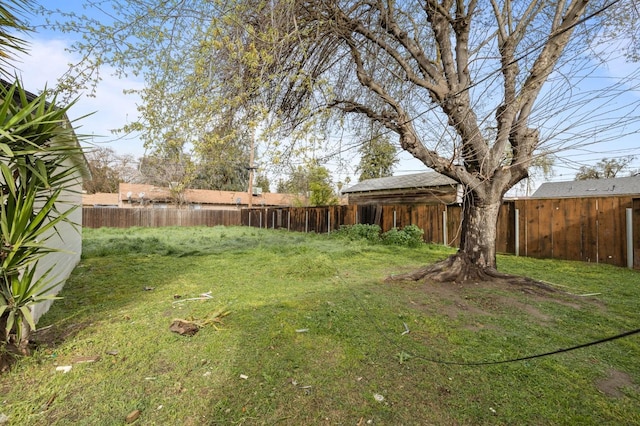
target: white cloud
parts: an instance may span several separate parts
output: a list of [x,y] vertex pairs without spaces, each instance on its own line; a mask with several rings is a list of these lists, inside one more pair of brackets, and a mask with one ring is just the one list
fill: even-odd
[[[138,157],[144,153],[144,149],[138,137],[134,136],[124,136],[111,134],[111,130],[119,128],[128,123],[136,120],[138,113],[136,107],[137,98],[132,95],[125,95],[122,90],[129,89],[139,89],[143,87],[142,81],[131,79],[121,79],[113,75],[113,70],[105,66],[101,71],[102,79],[98,85],[95,97],[82,95],[76,104],[69,111],[70,119],[74,120],[91,113],[93,114],[74,123],[77,133],[85,135],[93,135],[93,143],[103,146],[109,146],[121,154],[132,154]],[[46,87],[54,87],[57,81],[67,70],[70,63],[77,62],[78,58],[65,50],[69,44],[64,40],[60,39],[41,40],[35,39],[30,42],[29,54],[20,58],[16,65],[16,72],[27,90],[38,93]]]

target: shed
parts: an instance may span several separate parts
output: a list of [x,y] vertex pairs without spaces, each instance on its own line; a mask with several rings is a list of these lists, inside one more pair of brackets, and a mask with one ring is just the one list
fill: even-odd
[[595,179],[571,181],[559,182],[549,182],[541,184],[539,188],[532,194],[531,198],[572,198],[595,197],[620,196],[632,196],[636,195],[640,196],[640,174],[635,176],[627,177],[604,179]]
[[378,204],[399,204],[403,203],[424,204],[449,204],[461,202],[461,187],[455,180],[436,172],[424,172],[421,173],[395,176],[364,180],[342,191],[342,194],[347,195],[349,204],[365,205]]

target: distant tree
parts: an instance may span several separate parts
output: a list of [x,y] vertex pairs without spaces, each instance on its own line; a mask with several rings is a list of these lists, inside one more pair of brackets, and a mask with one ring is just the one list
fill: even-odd
[[185,143],[175,133],[167,135],[163,145],[162,145],[150,154],[141,159],[139,168],[141,179],[143,183],[169,188],[174,203],[178,205],[182,205],[186,203],[184,195],[194,177],[194,166],[190,155],[184,151]]
[[635,157],[633,156],[629,156],[617,159],[609,159],[605,158],[597,163],[593,166],[581,166],[575,177],[575,180],[602,179],[614,178],[618,176],[619,173],[628,168],[629,165],[634,161]]
[[360,174],[359,181],[368,179],[386,177],[392,175],[394,166],[398,163],[397,150],[394,144],[390,141],[388,137],[378,134],[363,144],[359,150],[361,157],[358,170]]
[[330,173],[328,169],[322,166],[317,165],[309,169],[309,181],[310,197],[309,201],[310,205],[315,206],[334,205],[338,203],[338,200],[333,189],[330,176]]
[[206,134],[193,145],[196,153],[194,160],[195,173],[192,183],[192,188],[233,191],[247,191],[249,179],[249,168],[250,157],[248,135],[235,129],[233,122],[223,122],[214,129]]
[[344,187],[350,185],[348,184],[352,181],[351,180],[349,176],[346,176],[344,180],[345,181],[338,181],[336,184],[337,187],[339,192],[341,192]]
[[315,206],[337,204],[337,198],[333,189],[329,170],[325,167],[320,165],[317,161],[313,160],[305,166],[298,166],[292,170],[289,179],[285,181],[280,181],[278,185],[278,193],[290,193],[309,198],[309,204]]
[[111,148],[101,147],[85,151],[85,155],[91,174],[91,178],[83,180],[83,190],[90,194],[102,192],[107,193],[113,193],[118,192],[119,182],[133,182],[138,174],[136,162],[135,158],[131,155],[119,155]]
[[270,184],[269,180],[267,176],[263,174],[258,174],[255,179],[255,187],[261,187],[263,192],[270,192]]
[[288,180],[280,180],[277,187],[277,191],[280,193],[290,193],[304,196],[308,196],[309,190],[308,175],[304,167],[298,166],[291,169]]
[[237,163],[221,163],[213,161],[211,158],[200,158],[194,165],[194,175],[190,185],[190,188],[212,190],[235,191],[246,191],[249,177],[249,173],[246,165]]

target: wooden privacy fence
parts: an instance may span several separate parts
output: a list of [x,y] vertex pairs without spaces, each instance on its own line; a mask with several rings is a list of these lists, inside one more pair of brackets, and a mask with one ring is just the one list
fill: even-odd
[[[550,258],[612,264],[640,269],[640,197],[590,197],[584,198],[510,200],[502,204],[498,220],[496,248],[498,252],[540,258]],[[324,233],[339,229],[342,225],[365,224],[378,224],[384,232],[412,224],[424,229],[424,241],[457,247],[460,238],[461,208],[456,205],[403,205],[351,205],[345,206],[260,208],[237,210],[206,210],[119,208],[83,208],[83,226],[91,228],[107,227],[216,226],[251,226],[263,228],[286,229],[293,231]]]
[[110,227],[125,228],[137,226],[142,227],[187,226],[214,226],[218,225],[231,226],[239,226],[241,214],[239,210],[205,210],[135,208],[85,208],[83,210],[83,226],[89,228]]
[[[501,207],[498,220],[496,248],[498,252],[540,258],[550,258],[612,264],[640,269],[640,198],[624,197],[592,197],[594,198],[530,199],[506,201]],[[371,205],[362,206],[350,205],[346,206],[262,208],[242,209],[242,225],[305,232],[325,233],[339,229],[341,225],[364,224],[378,224],[384,233],[394,227],[399,228],[412,224],[424,229],[424,241],[453,246],[458,246],[460,237],[461,207],[454,205]]]
[[619,266],[628,266],[640,270],[640,198],[626,197],[589,197],[583,198],[518,200],[513,203],[517,210],[518,254],[538,258],[552,258],[611,264]]

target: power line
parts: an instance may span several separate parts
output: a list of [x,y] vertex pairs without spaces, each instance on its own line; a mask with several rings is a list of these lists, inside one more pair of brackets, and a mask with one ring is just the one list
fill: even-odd
[[[597,10],[581,19],[572,25],[556,33],[550,35],[548,39],[530,47],[518,57],[513,59],[509,65],[519,62],[526,58],[538,50],[544,47],[548,41],[568,31],[572,30],[577,26],[603,13],[608,9],[621,1],[615,0]],[[496,77],[501,72],[502,68],[497,68],[488,73],[481,79],[474,82],[467,87],[462,89],[456,93],[454,93],[450,96],[455,96],[479,86],[488,80]],[[407,124],[417,120],[428,113],[438,109],[438,105],[434,105],[416,114],[402,124]],[[351,144],[353,146],[365,143],[371,139],[363,139]],[[389,129],[379,134],[384,135],[394,132],[393,130]],[[563,152],[567,148],[562,148]],[[359,43],[363,44],[364,40]]]
[[[369,322],[375,327],[377,331],[388,343],[411,357],[436,364],[466,366],[486,366],[518,362],[555,355],[609,342],[634,335],[640,333],[640,328],[638,328],[610,336],[588,342],[554,350],[525,356],[492,361],[486,360],[464,362],[431,357],[409,352],[408,349],[391,338],[388,334],[372,316],[369,310],[361,301],[342,276],[336,267],[336,274],[364,313]],[[409,332],[407,328],[405,332]]]

